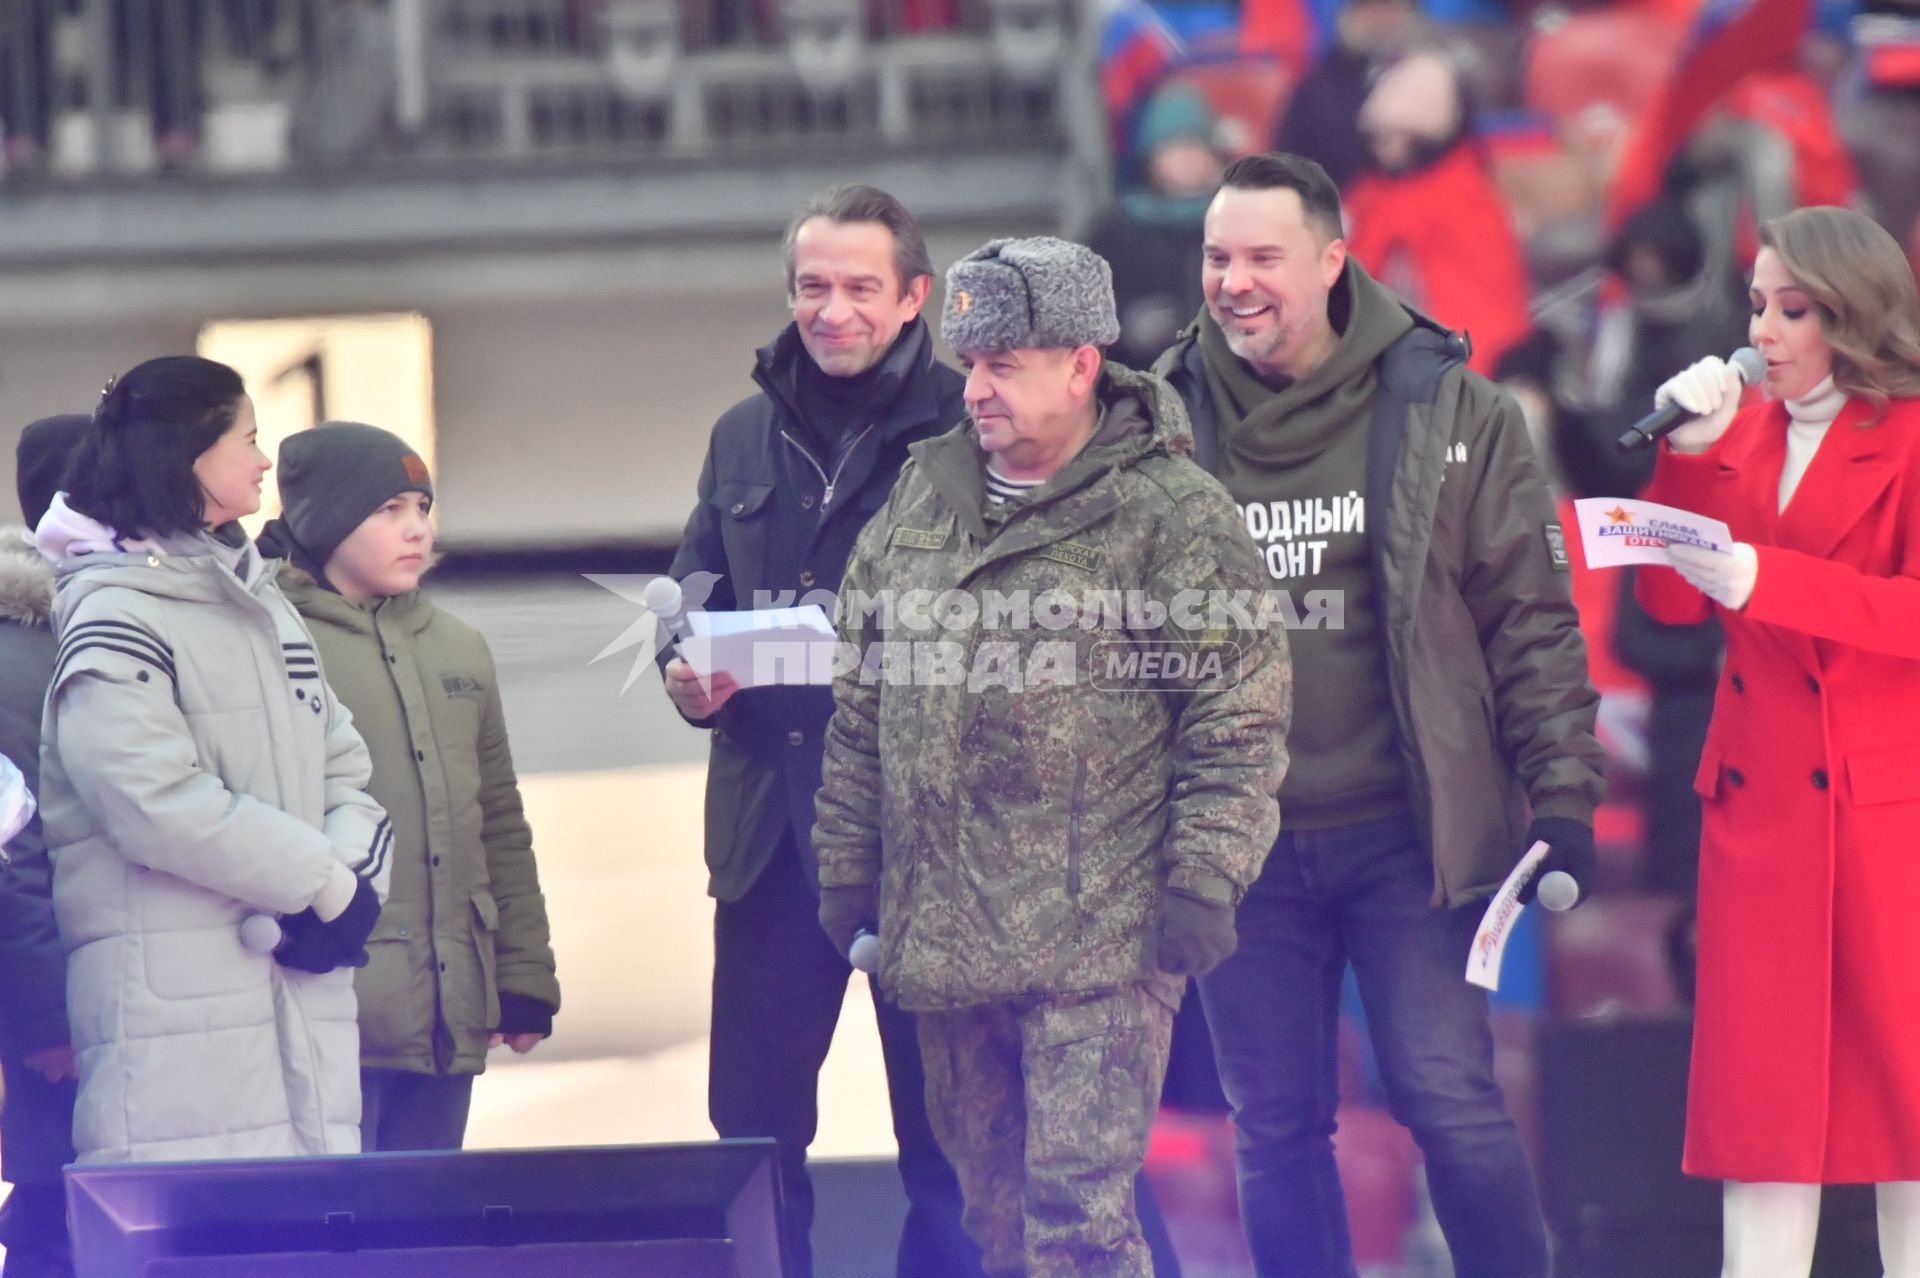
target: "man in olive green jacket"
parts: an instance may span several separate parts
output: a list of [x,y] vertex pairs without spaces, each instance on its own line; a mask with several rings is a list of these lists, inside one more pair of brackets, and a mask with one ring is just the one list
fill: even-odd
[[1081,246],[1045,239],[993,242],[952,268],[942,332],[971,368],[966,393],[971,422],[915,447],[887,505],[861,533],[838,599],[849,667],[837,678],[814,841],[820,865],[822,925],[845,952],[861,928],[877,929],[879,982],[917,1017],[934,1127],[963,1184],[967,1222],[993,1275],[1144,1275],[1152,1272],[1130,1199],[1165,1073],[1172,1015],[1186,976],[1214,965],[1234,947],[1233,909],[1275,835],[1290,687],[1284,631],[1260,626],[1265,576],[1223,489],[1185,457],[1185,416],[1165,382],[1104,362],[1099,350],[1116,335],[1108,264]]
[[1338,1008],[1343,972],[1352,966],[1393,1113],[1414,1134],[1458,1278],[1547,1278],[1549,1255],[1541,1209],[1523,1144],[1496,1082],[1486,994],[1462,978],[1484,902],[1536,840],[1549,848],[1542,871],[1562,870],[1585,892],[1594,873],[1593,811],[1603,789],[1593,690],[1569,589],[1567,551],[1517,404],[1464,364],[1465,343],[1412,311],[1347,256],[1338,191],[1323,169],[1298,155],[1261,155],[1236,160],[1206,214],[1203,283],[1208,307],[1158,366],[1187,403],[1200,459],[1230,490],[1277,586],[1322,602],[1326,623],[1290,633],[1302,696],[1281,803],[1287,826],[1238,913],[1247,944],[1199,984],[1225,1092],[1234,1107],[1243,1223],[1258,1278],[1349,1278],[1356,1272],[1334,1153]]
[[488,1048],[503,1043],[524,1053],[549,1033],[560,1001],[546,910],[515,772],[492,657],[480,633],[435,606],[416,584],[432,553],[431,482],[423,462],[395,436],[369,425],[330,423],[291,436],[281,448],[278,475],[285,514],[262,531],[262,552],[287,557],[279,585],[310,626],[328,684],[352,712],[373,757],[372,791],[390,818],[392,878],[386,907],[368,942],[369,964],[358,974],[365,1150],[458,1148],[463,1140],[473,1076],[483,1071]]

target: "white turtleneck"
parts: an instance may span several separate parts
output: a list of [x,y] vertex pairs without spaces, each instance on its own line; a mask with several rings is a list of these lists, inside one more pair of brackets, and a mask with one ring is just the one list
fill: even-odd
[[1779,486],[1779,510],[1784,510],[1808,468],[1828,430],[1847,400],[1845,393],[1837,388],[1830,374],[1801,399],[1785,401],[1790,420],[1786,434],[1786,455]]

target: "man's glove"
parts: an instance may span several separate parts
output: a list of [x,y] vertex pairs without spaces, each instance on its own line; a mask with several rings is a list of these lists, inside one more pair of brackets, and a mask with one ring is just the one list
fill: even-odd
[[345,909],[331,920],[322,921],[312,907],[281,919],[282,939],[273,952],[275,960],[284,966],[314,973],[325,973],[340,967],[365,967],[370,958],[364,946],[381,912],[378,897],[368,880],[357,880],[352,897]]
[[1234,908],[1170,886],[1164,895],[1158,926],[1158,965],[1161,970],[1174,976],[1197,976],[1205,974],[1233,953],[1237,945]]
[[847,956],[857,934],[861,929],[874,930],[877,926],[878,904],[878,888],[873,884],[822,886],[819,910],[819,922],[839,954]]
[[1529,828],[1527,846],[1544,841],[1550,849],[1518,898],[1523,905],[1534,901],[1540,881],[1550,872],[1561,871],[1572,877],[1578,889],[1575,905],[1582,903],[1592,894],[1596,869],[1595,843],[1592,828],[1568,817],[1536,817]]

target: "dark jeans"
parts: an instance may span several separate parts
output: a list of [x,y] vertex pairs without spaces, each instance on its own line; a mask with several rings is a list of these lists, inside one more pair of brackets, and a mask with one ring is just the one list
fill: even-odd
[[1345,967],[1353,966],[1392,1114],[1412,1132],[1424,1155],[1431,1196],[1459,1278],[1545,1278],[1548,1268],[1544,1222],[1531,1167],[1495,1079],[1486,994],[1462,978],[1479,907],[1433,910],[1431,858],[1410,819],[1394,818],[1337,828],[1284,832],[1238,912],[1238,951],[1200,982],[1226,1094],[1234,1109],[1243,1221],[1259,1278],[1355,1278],[1344,1199],[1331,1144],[1336,1125],[1338,1004]]
[[363,1112],[361,1126],[363,1152],[443,1150],[460,1150],[468,1120],[474,1075],[435,1075],[384,1069],[361,1069]]

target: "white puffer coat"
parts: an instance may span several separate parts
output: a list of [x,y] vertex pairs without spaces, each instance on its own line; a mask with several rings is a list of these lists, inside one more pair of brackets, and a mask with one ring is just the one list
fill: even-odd
[[342,864],[384,890],[389,829],[381,808],[366,793],[370,758],[343,705],[330,696],[308,633],[250,542],[228,549],[205,537],[130,544],[57,502],[37,536],[59,573],[54,619],[61,646],[43,720],[42,805],[59,925],[68,953],[68,1009],[81,1078],[74,1135],[81,1162],[256,1157],[357,1151],[360,1108],[356,1011],[351,968],[316,976],[288,968],[242,946],[239,925],[253,913],[295,914],[311,905]]

